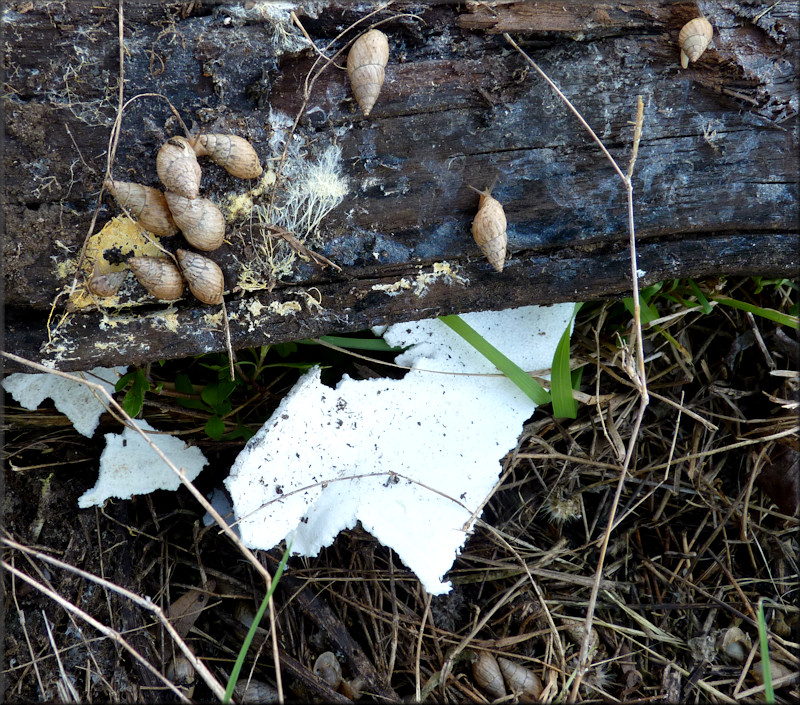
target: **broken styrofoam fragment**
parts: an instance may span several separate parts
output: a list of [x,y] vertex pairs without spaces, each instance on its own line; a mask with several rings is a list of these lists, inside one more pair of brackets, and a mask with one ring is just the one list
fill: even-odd
[[[126,427],[122,434],[106,434],[106,446],[100,458],[99,476],[96,485],[81,496],[78,501],[79,507],[101,506],[105,500],[111,497],[128,499],[135,495],[147,494],[159,489],[176,491],[182,482],[136,430]],[[208,462],[199,448],[188,446],[178,438],[158,432],[144,420],[133,420],[134,425],[151,434],[150,439],[176,466],[183,469],[188,480],[193,482]]]
[[[462,547],[484,501],[498,480],[501,458],[516,445],[523,424],[535,408],[533,402],[471,346],[439,320],[435,319],[391,326],[383,336],[391,346],[410,347],[396,361],[413,369],[402,379],[353,380],[345,376],[335,389],[322,385],[318,368],[304,375],[238,457],[225,483],[231,495],[242,539],[250,548],[269,549],[291,536],[293,553],[313,557],[341,531],[358,523],[385,545],[391,547],[433,595],[449,592],[449,583],[441,581]],[[510,311],[469,314],[463,317],[475,330],[524,369],[548,369],[559,339],[571,319],[572,303],[543,308],[529,307]]]
[[[99,424],[99,419],[106,407],[107,400],[94,390],[80,382],[47,373],[37,374],[15,373],[8,376],[2,383],[4,387],[23,408],[35,410],[47,396],[53,400],[57,409],[68,417],[77,431],[87,437],[91,437]],[[116,367],[111,369],[96,368],[87,372],[77,372],[72,374],[99,385],[109,392],[113,394],[116,382],[128,367]]]

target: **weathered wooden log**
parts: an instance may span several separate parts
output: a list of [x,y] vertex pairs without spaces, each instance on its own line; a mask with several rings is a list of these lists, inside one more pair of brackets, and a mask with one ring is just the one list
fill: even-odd
[[[637,95],[645,99],[644,129],[633,177],[641,284],[687,276],[750,274],[792,276],[798,266],[796,75],[797,16],[789,6],[747,2],[672,3],[661,0],[625,6],[584,2],[490,3],[397,3],[366,19],[362,5],[331,1],[325,11],[298,16],[317,48],[313,51],[284,8],[265,2],[156,4],[124,2],[124,99],[148,93],[164,96],[195,131],[238,134],[254,144],[268,180],[242,182],[202,157],[201,195],[218,203],[227,217],[226,244],[210,255],[225,271],[232,344],[238,348],[456,312],[624,295],[630,290],[626,200],[621,180],[565,105],[501,35],[508,31],[574,103],[624,169],[628,168]],[[221,311],[186,298],[169,308],[155,305],[129,276],[118,299],[77,300],[88,272],[86,256],[75,274],[85,240],[121,212],[110,197],[98,200],[119,100],[120,62],[118,4],[75,0],[63,4],[14,2],[5,9],[6,47],[5,241],[6,350],[63,369],[82,369],[224,350]],[[155,152],[167,138],[184,133],[164,97],[138,97],[123,111],[112,178],[158,187]],[[343,71],[347,42],[378,20],[392,48],[384,86],[368,119],[362,118]],[[493,194],[506,208],[510,257],[500,275],[485,261],[469,232],[479,198],[468,186],[484,189],[497,177]],[[703,13],[716,26],[712,46],[684,71],[676,39],[683,23]],[[341,271],[298,257],[273,226],[289,227],[298,239],[341,267]],[[129,254],[124,244],[101,251],[107,266],[118,265]],[[170,252],[187,245],[180,235],[161,242]],[[332,65],[314,61],[343,50]],[[340,32],[359,19],[363,23],[340,38]]]

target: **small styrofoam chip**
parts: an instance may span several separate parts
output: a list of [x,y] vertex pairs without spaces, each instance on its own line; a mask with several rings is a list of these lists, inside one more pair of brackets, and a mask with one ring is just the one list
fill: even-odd
[[[81,496],[78,501],[79,507],[101,506],[105,500],[111,497],[128,499],[134,495],[147,494],[159,489],[176,491],[181,483],[178,477],[135,430],[126,427],[122,434],[106,434],[106,446],[101,456],[99,475],[96,485]],[[184,469],[187,479],[193,482],[208,462],[199,448],[188,446],[178,438],[158,432],[144,420],[133,420],[140,429],[152,434],[149,439],[178,467]]]
[[[106,407],[106,400],[84,384],[49,373],[36,374],[14,373],[5,378],[2,383],[4,387],[23,408],[35,410],[47,396],[53,400],[57,409],[68,417],[77,431],[87,437],[91,437],[99,424],[99,419]],[[88,381],[99,384],[109,392],[113,393],[116,382],[128,367],[96,368],[86,372],[77,372],[73,375],[82,377]]]
[[[515,446],[523,424],[536,405],[471,346],[438,319],[392,325],[383,336],[391,346],[413,346],[397,358],[397,363],[414,368],[402,380],[382,379],[354,380],[345,376],[335,389],[322,385],[318,367],[305,374],[237,458],[225,483],[231,495],[242,539],[248,547],[267,550],[291,536],[293,553],[313,557],[341,531],[357,523],[391,549],[415,572],[429,593],[444,594],[451,586],[442,580],[464,543],[481,506],[498,479],[501,458]],[[529,370],[549,368],[557,344],[572,315],[574,304],[562,304],[545,308],[529,307],[508,311],[469,314],[461,317],[486,339],[522,367]]]

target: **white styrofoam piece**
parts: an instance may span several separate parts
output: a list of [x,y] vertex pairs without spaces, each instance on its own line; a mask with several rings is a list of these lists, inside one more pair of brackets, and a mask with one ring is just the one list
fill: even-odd
[[[134,495],[147,494],[159,489],[176,491],[181,483],[177,476],[135,430],[126,427],[121,434],[105,434],[106,446],[101,456],[99,475],[96,485],[81,496],[78,501],[79,507],[101,506],[105,500],[111,497],[128,499]],[[167,434],[159,433],[144,420],[133,420],[135,424],[144,431],[151,433],[150,440],[177,466],[184,469],[188,480],[193,481],[208,462],[199,448],[187,446],[182,440]]]
[[[106,400],[84,384],[48,373],[37,374],[13,373],[2,381],[4,387],[23,408],[35,410],[47,396],[53,400],[57,409],[68,417],[77,431],[87,437],[91,437],[99,424],[99,419],[105,408]],[[127,367],[116,367],[111,369],[95,368],[88,372],[77,372],[73,374],[100,385],[112,394],[118,378],[126,371]]]
[[[501,459],[516,443],[523,424],[536,407],[513,383],[501,376],[485,358],[438,319],[392,325],[383,336],[393,346],[414,346],[396,358],[398,363],[415,368],[400,380],[384,379],[354,380],[345,376],[334,390],[321,384],[319,368],[306,373],[237,458],[225,483],[232,497],[242,539],[250,548],[271,549],[284,538],[292,538],[292,552],[313,557],[342,530],[358,522],[385,545],[391,547],[433,595],[449,592],[450,584],[442,581],[465,541],[476,511],[498,480]],[[571,317],[573,303],[544,308],[528,307],[509,311],[468,314],[461,317],[524,370],[549,368],[558,341]]]

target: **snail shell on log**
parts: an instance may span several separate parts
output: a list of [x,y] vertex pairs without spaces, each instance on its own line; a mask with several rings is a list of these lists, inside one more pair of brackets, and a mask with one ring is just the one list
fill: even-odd
[[527,668],[502,657],[497,657],[497,661],[501,672],[510,691],[518,696],[520,702],[530,701],[534,701],[538,700],[543,690],[543,686],[538,676],[531,670]]
[[496,659],[492,654],[485,652],[481,652],[472,664],[472,670],[475,681],[482,690],[493,699],[497,699],[506,696],[502,673]]
[[342,681],[342,671],[341,666],[333,652],[327,651],[319,655],[316,660],[313,667],[313,672],[328,684],[331,688],[336,689]]
[[115,295],[121,286],[128,274],[128,270],[116,271],[112,271],[101,274],[95,270],[89,279],[87,284],[89,291],[100,297],[109,297]]
[[258,177],[263,171],[256,151],[248,141],[235,135],[211,133],[213,134],[202,134],[190,141],[196,156],[208,156],[232,175],[238,178],[249,179]]
[[217,304],[222,303],[224,287],[224,277],[221,269],[216,263],[205,257],[186,250],[179,249],[176,253],[190,290],[197,299],[208,304]]
[[171,261],[165,258],[141,257],[132,257],[128,259],[128,263],[137,279],[147,291],[160,300],[171,301],[180,298],[183,292],[183,281],[179,270]]
[[175,222],[183,233],[187,241],[196,248],[205,251],[210,251],[219,248],[223,243],[225,231],[225,220],[223,214],[210,200],[203,198],[189,198],[167,191],[164,195]]
[[164,143],[158,151],[156,162],[158,176],[167,189],[186,198],[196,198],[199,194],[199,188],[201,176],[201,170],[194,151],[188,140],[179,136],[171,138]]
[[473,187],[469,187],[480,194],[479,208],[472,225],[472,234],[476,242],[494,269],[498,272],[502,272],[505,260],[507,247],[507,236],[506,231],[507,223],[503,207],[498,201],[491,196],[491,189],[479,191]]
[[709,21],[703,17],[692,19],[680,31],[678,42],[681,50],[680,52],[681,64],[684,69],[688,67],[689,61],[693,62],[697,61],[707,48],[713,37],[713,28]]
[[385,78],[385,67],[388,62],[389,52],[387,36],[377,29],[373,29],[360,36],[352,46],[348,55],[347,68],[353,93],[365,117],[369,116],[370,112],[376,101]]
[[163,193],[157,189],[134,183],[106,179],[104,185],[122,207],[127,208],[143,228],[156,235],[166,237],[177,235],[178,229],[174,222]]

